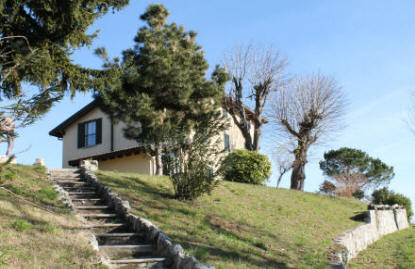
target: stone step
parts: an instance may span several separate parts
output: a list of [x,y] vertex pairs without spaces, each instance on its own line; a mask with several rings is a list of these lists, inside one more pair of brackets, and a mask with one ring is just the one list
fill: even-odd
[[70,196],[71,195],[96,195],[98,194],[94,191],[71,191],[73,192],[68,192]]
[[79,197],[81,198],[72,197],[72,201],[75,206],[87,206],[104,205],[105,203],[105,201],[99,198],[87,198]]
[[99,209],[103,210],[112,208],[106,205],[86,205],[84,206],[75,206],[75,209],[80,210],[101,210]]
[[96,188],[87,186],[73,186],[69,187],[65,186],[62,188],[70,193],[75,191],[78,192],[95,192],[96,190]]
[[119,259],[129,257],[129,258],[136,257],[138,258],[143,255],[152,253],[154,249],[153,245],[149,244],[144,244],[140,245],[103,245],[99,246],[99,251],[103,253],[112,259]]
[[86,181],[79,180],[77,181],[70,181],[66,180],[68,181],[57,181],[55,182],[63,187],[67,187],[80,186],[89,186]]
[[104,234],[99,234],[95,235],[99,245],[124,245],[128,244],[139,243],[139,241],[144,241],[145,234],[143,233],[106,233]]
[[87,193],[89,192],[83,192],[78,194],[76,193],[69,193],[70,198],[73,199],[100,199],[99,195],[97,193],[93,192]]
[[[127,224],[123,223],[106,223],[102,224],[90,224],[88,227],[92,230],[94,234],[114,233],[124,233],[131,232],[131,230],[129,226]],[[104,225],[106,224],[118,224],[116,225]]]
[[163,263],[166,259],[161,257],[145,257],[147,258],[129,259],[124,259],[112,260],[110,261],[111,265],[112,268],[127,269],[147,268],[156,269],[164,269],[168,268],[164,266]]
[[81,213],[80,215],[85,218],[114,218],[118,216],[117,214],[113,213],[93,213],[85,214]]

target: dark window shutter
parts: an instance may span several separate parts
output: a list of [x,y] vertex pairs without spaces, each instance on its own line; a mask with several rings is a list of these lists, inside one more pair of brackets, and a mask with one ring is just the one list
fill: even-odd
[[85,146],[85,124],[83,123],[79,123],[78,126],[78,148],[86,147]]
[[96,120],[96,144],[101,144],[102,142],[102,120],[101,118]]

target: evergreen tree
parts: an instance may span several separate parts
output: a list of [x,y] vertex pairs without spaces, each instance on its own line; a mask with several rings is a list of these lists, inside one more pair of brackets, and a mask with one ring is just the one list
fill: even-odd
[[389,184],[390,180],[394,177],[393,167],[387,165],[380,160],[371,157],[361,150],[344,147],[336,150],[330,150],[324,154],[324,160],[320,162],[320,167],[325,175],[331,178],[334,182],[336,186],[336,190],[339,195],[347,196],[351,197],[356,190],[364,190],[373,187],[375,188],[384,185]]
[[[30,124],[41,115],[49,110],[53,102],[60,100],[66,91],[70,90],[73,96],[78,91],[84,91],[94,88],[103,87],[103,80],[106,76],[102,71],[84,68],[74,63],[70,58],[73,51],[80,47],[91,44],[92,40],[98,33],[87,34],[86,30],[98,18],[110,10],[118,10],[128,4],[129,0],[73,0],[69,1],[53,0],[0,0],[0,100],[4,101],[0,109],[1,119],[11,116],[15,121],[20,121],[18,126]],[[22,91],[22,83],[27,83],[38,87],[40,91],[32,96],[27,95],[28,90]]]
[[[97,93],[96,98],[102,109],[115,120],[126,122],[127,127],[124,131],[126,137],[145,144],[150,153],[155,154],[156,160],[157,174],[162,174],[162,152],[169,144],[169,150],[182,146],[181,150],[185,149],[184,145],[188,143],[190,135],[198,132],[202,125],[216,126],[215,120],[220,118],[220,105],[227,76],[222,68],[216,67],[212,80],[206,80],[206,73],[208,66],[201,48],[195,41],[196,33],[192,31],[185,31],[183,26],[179,26],[174,23],[168,24],[166,20],[169,14],[164,6],[158,4],[149,6],[141,18],[147,25],[141,28],[136,35],[134,48],[124,51],[121,64],[107,62],[107,67],[121,72],[119,78],[115,77],[111,84],[107,85],[106,89]],[[101,50],[97,53],[105,57],[105,52]]]

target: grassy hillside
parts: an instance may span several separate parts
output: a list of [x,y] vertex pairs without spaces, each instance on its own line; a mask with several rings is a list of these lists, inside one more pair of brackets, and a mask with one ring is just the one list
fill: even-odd
[[388,235],[371,245],[365,250],[360,253],[356,258],[351,261],[350,268],[374,268],[372,269],[384,268],[397,269],[395,268],[406,269],[411,269],[415,268],[415,227],[413,227]]
[[[0,183],[0,198],[0,268],[101,268],[95,253],[84,238],[85,233],[76,228],[81,225],[77,220],[61,202],[57,200],[57,194],[53,189],[51,183],[47,180],[44,167],[35,166],[11,165],[2,172]],[[24,202],[12,193],[17,194],[34,204]],[[41,207],[49,211],[37,207]]]
[[350,218],[366,208],[365,204],[354,199],[334,198],[309,193],[229,182],[224,182],[209,196],[205,196],[195,202],[183,202],[172,199],[173,192],[169,179],[165,177],[155,177],[122,173],[97,171],[97,174],[101,181],[116,190],[124,199],[129,201],[134,213],[149,219],[165,231],[176,242],[182,244],[185,249],[203,262],[208,263],[220,268],[325,268],[326,262],[325,253],[333,238],[341,232],[359,224]]

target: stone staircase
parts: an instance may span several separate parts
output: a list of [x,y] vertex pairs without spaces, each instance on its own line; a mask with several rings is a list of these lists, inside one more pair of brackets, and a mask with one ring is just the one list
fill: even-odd
[[156,246],[146,241],[144,232],[134,232],[125,219],[118,215],[114,209],[107,205],[105,201],[99,195],[96,189],[90,185],[82,178],[77,170],[73,169],[54,169],[49,171],[50,177],[56,184],[64,189],[69,195],[69,202],[77,214],[83,217],[84,221],[84,227],[90,230],[95,236],[97,241],[100,254],[109,261],[110,268],[144,268],[163,269],[168,268],[164,262],[167,259],[156,254]]

